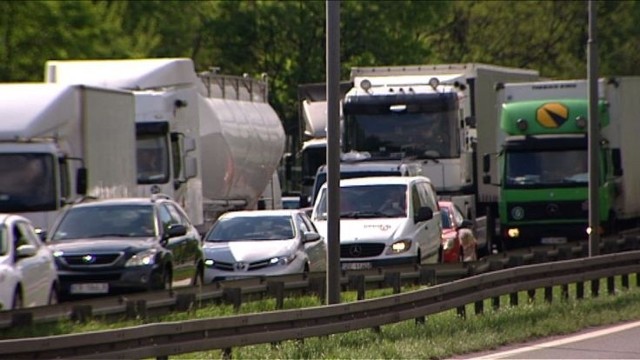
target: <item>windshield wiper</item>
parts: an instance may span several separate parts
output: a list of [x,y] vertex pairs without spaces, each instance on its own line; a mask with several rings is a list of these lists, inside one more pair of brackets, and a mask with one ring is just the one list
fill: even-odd
[[111,237],[131,237],[130,234],[114,233],[105,233],[101,234],[97,234],[88,236],[85,236],[85,238],[92,238]]

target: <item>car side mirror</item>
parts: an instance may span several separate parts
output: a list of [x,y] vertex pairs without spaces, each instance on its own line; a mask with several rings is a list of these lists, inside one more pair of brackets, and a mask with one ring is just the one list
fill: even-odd
[[418,212],[417,213],[414,217],[414,221],[417,223],[424,221],[427,221],[433,218],[433,211],[430,207],[426,206],[419,208]]
[[307,232],[305,233],[304,234],[304,238],[303,242],[305,243],[310,242],[314,242],[321,239],[321,237],[318,233],[314,232]]
[[471,221],[467,219],[466,219],[462,221],[459,227],[459,228],[463,228],[472,229],[474,227],[474,223]]
[[33,245],[27,244],[19,246],[16,250],[16,253],[18,258],[22,258],[31,257],[36,255],[37,251],[36,247]]
[[185,226],[181,224],[172,224],[174,225],[169,225],[165,232],[165,238],[167,239],[180,236],[186,235],[187,231]]
[[38,236],[42,242],[45,242],[47,237],[47,231],[39,227],[34,229],[35,232]]

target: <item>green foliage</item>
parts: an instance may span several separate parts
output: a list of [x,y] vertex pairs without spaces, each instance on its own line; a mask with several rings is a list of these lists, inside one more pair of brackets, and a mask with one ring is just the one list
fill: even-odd
[[[124,1],[99,0],[89,1],[24,1],[0,0],[0,81],[42,81],[44,62],[53,59],[81,59],[171,57],[191,57],[199,71],[218,66],[222,73],[238,75],[246,73],[254,77],[266,72],[270,80],[270,102],[280,115],[289,134],[298,134],[297,89],[299,84],[325,81],[325,0],[300,1],[176,1],[172,0]],[[348,79],[350,67],[442,63],[481,62],[499,65],[537,69],[547,78],[586,78],[586,56],[588,33],[587,2],[534,0],[512,1],[454,1],[388,0],[368,1],[354,0],[340,2],[340,55],[343,79]],[[624,1],[597,1],[597,37],[600,71],[604,75],[639,75],[640,47],[640,2]]]

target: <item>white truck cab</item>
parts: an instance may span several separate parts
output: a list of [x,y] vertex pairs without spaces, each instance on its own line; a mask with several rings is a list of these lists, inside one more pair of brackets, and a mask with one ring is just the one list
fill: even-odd
[[[343,270],[366,269],[391,265],[414,264],[437,262],[442,228],[436,192],[429,179],[422,176],[387,176],[383,177],[368,177],[340,180],[340,262]],[[327,234],[327,184],[324,184],[314,205],[312,219],[316,225],[320,234],[326,238]]]

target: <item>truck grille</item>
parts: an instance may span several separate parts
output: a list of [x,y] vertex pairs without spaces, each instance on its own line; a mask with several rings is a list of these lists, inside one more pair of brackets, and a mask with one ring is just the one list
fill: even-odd
[[511,221],[526,221],[564,219],[571,220],[584,219],[588,219],[588,207],[585,201],[556,201],[554,202],[537,202],[515,203],[511,203],[507,205],[508,213],[508,219]]

